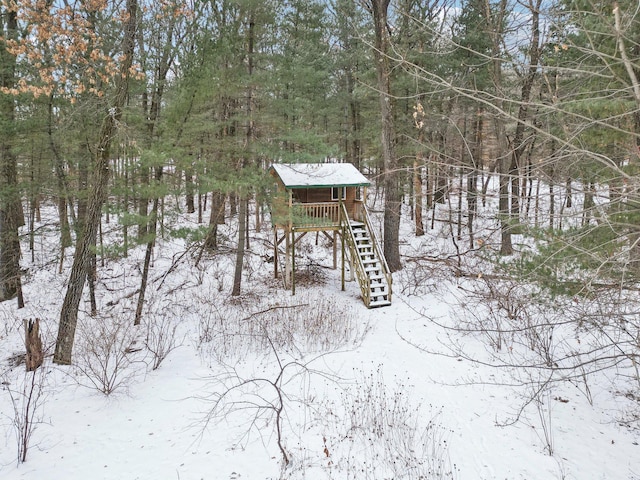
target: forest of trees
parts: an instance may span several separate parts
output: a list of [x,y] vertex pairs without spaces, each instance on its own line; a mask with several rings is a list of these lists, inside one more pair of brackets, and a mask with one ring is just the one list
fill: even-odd
[[[274,162],[346,161],[354,164],[373,179],[384,196],[384,251],[393,272],[403,268],[399,245],[401,215],[409,214],[418,237],[435,224],[437,204],[446,203],[455,189],[460,204],[454,228],[459,255],[493,244],[497,263],[508,264],[510,273],[564,292],[586,291],[594,282],[624,289],[638,281],[640,264],[640,11],[635,0],[201,0],[82,0],[74,2],[47,0],[3,0],[0,4],[0,124],[0,299],[28,302],[21,289],[21,235],[33,242],[42,204],[58,207],[59,250],[50,254],[63,266],[72,265],[62,308],[54,362],[70,364],[79,303],[84,291],[93,299],[100,255],[126,255],[132,247],[146,248],[135,321],[140,321],[151,257],[166,197],[179,198],[178,207],[197,214],[203,228],[191,233],[207,252],[220,248],[217,228],[227,205],[243,219],[267,207],[269,186],[265,168]],[[476,229],[478,208],[494,195],[496,235],[478,237]],[[238,228],[235,296],[241,292],[242,253],[248,238],[243,220]],[[107,223],[120,229],[121,243],[100,249],[102,228]],[[513,261],[516,236],[537,242],[537,248]]]

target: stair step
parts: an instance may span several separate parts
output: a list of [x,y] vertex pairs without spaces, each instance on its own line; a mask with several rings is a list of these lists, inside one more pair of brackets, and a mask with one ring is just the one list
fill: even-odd
[[368,294],[369,308],[380,307],[391,305],[390,297],[391,293],[391,288],[383,269],[383,264],[380,260],[373,244],[373,240],[367,227],[364,223],[352,221],[350,226],[354,245],[356,253],[360,260],[360,264],[364,269],[364,273],[368,276],[367,281],[369,290]]
[[369,298],[373,301],[386,300],[388,300],[388,293],[375,292],[371,292],[371,294]]
[[[388,290],[386,285],[382,285],[378,287],[371,287],[371,298],[376,297],[385,297],[389,294],[389,290]],[[380,289],[380,292],[375,290]]]
[[391,305],[391,302],[390,301],[385,299],[385,300],[370,301],[369,306],[371,308],[376,307],[387,306]]

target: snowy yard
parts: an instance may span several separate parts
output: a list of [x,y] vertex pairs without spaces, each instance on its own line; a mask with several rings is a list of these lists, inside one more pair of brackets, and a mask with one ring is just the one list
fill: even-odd
[[[511,328],[477,328],[478,321],[496,322],[501,310],[492,311],[478,301],[478,293],[490,284],[483,279],[455,277],[444,263],[422,261],[429,255],[436,256],[447,241],[447,231],[431,230],[420,240],[406,233],[404,270],[395,274],[393,305],[367,311],[354,281],[340,291],[340,270],[331,270],[331,248],[309,235],[302,247],[295,297],[272,278],[273,264],[269,262],[269,228],[262,234],[252,233],[241,298],[230,299],[233,253],[204,256],[196,266],[197,249],[179,238],[158,241],[142,326],[132,327],[143,247],[131,252],[127,259],[108,259],[98,270],[99,315],[91,319],[85,303],[74,348],[74,366],[62,367],[50,363],[67,273],[57,274],[58,264],[45,235],[36,240],[35,263],[23,245],[25,309],[17,310],[13,301],[0,304],[0,479],[111,479],[414,479],[640,479],[637,376],[626,363],[597,372],[585,361],[582,381],[572,369],[563,382],[562,363],[569,351],[586,359],[593,343],[588,327],[579,336],[562,325],[563,305],[544,321],[558,322],[546,338],[531,339],[530,346]],[[23,347],[23,319],[39,318],[48,355],[43,368],[27,375],[18,363]],[[19,437],[27,406],[32,420],[26,463],[17,462],[21,449]],[[546,352],[549,368],[540,368],[540,352]],[[536,367],[519,368],[525,360]]]

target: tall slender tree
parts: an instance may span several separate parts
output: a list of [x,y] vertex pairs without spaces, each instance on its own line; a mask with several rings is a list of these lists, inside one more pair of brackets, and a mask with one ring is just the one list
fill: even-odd
[[402,192],[400,184],[399,165],[395,152],[395,137],[393,103],[393,96],[391,90],[391,53],[390,27],[388,23],[390,0],[370,0],[367,5],[372,16],[375,37],[374,54],[377,76],[377,87],[379,95],[381,122],[381,136],[384,192],[385,198],[383,245],[384,252],[389,268],[392,272],[400,270],[402,266],[399,247],[399,236]]
[[[247,76],[246,107],[244,151],[240,156],[239,169],[241,170],[247,167],[251,161],[252,149],[254,138],[254,86],[253,82],[255,53],[256,31],[256,10],[250,5],[246,14],[246,41],[247,49],[246,54]],[[247,236],[248,204],[249,200],[247,188],[240,187],[239,192],[240,207],[238,214],[238,238],[236,252],[236,258],[231,296],[240,296],[241,290],[245,248],[245,244]]]
[[0,94],[0,301],[18,297],[19,308],[25,304],[22,297],[20,271],[20,258],[21,252],[18,231],[20,225],[24,223],[21,218],[20,197],[17,168],[17,161],[13,150],[14,137],[16,129],[15,104],[14,99],[8,92],[16,88],[16,57],[6,45],[17,40],[18,32],[17,10],[14,5],[3,3],[0,7],[1,34],[3,38],[0,42],[0,86],[2,90]]
[[[160,120],[165,91],[169,73],[174,63],[178,50],[187,34],[183,20],[192,16],[192,12],[183,6],[182,2],[172,1],[155,5],[157,9],[153,9],[147,20],[147,25],[153,25],[151,37],[151,45],[145,46],[144,40],[138,35],[141,54],[143,61],[141,66],[147,73],[146,77],[149,81],[142,94],[142,107],[145,120],[143,143],[146,150],[152,152],[165,145],[157,139],[157,125]],[[139,294],[134,321],[135,326],[141,322],[152,255],[156,240],[160,198],[164,190],[160,185],[164,175],[163,155],[150,155],[161,160],[153,162],[152,168],[154,173],[152,179],[154,191],[150,217],[140,229],[147,231],[147,242]]]
[[95,161],[85,223],[81,235],[77,240],[73,263],[61,311],[54,357],[54,362],[60,364],[70,364],[72,360],[72,352],[75,336],[80,301],[90,267],[91,247],[94,244],[106,195],[107,184],[109,177],[110,149],[127,96],[134,55],[138,8],[138,0],[127,0],[123,14],[121,58],[110,108],[105,114],[95,151]]

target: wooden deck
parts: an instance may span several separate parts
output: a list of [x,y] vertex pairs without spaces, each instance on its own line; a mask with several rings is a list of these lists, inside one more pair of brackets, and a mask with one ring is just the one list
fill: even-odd
[[[277,228],[284,229],[285,231],[293,229],[297,231],[336,230],[341,229],[342,204],[338,202],[318,202],[314,203],[293,203],[290,208],[278,208],[279,215],[272,215],[272,222]],[[356,202],[353,209],[352,215],[352,220],[360,220],[362,216],[362,202]]]

